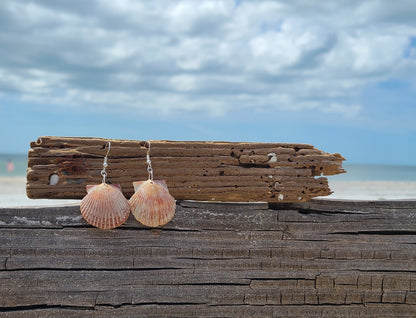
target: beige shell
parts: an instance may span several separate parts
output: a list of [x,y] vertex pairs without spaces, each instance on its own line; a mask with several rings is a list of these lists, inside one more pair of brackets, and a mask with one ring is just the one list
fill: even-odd
[[128,219],[130,212],[130,207],[128,202],[122,193],[120,185],[111,185],[104,183],[97,185],[86,185],[87,195],[81,200],[80,207],[81,213],[84,219],[90,224],[98,228],[105,229],[113,229],[123,224]]
[[176,202],[169,192],[165,180],[146,180],[148,181],[133,182],[135,192],[129,201],[132,213],[137,220],[144,225],[151,227],[156,227],[164,225],[172,219],[175,213],[176,206]]

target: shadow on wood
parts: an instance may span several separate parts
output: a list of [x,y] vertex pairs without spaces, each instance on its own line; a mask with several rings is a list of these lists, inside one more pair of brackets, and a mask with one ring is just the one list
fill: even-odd
[[380,201],[368,202],[313,200],[306,203],[267,204],[211,203],[179,201],[174,219],[162,229],[145,228],[132,219],[116,230],[99,230],[88,225],[81,217],[78,206],[31,208],[0,208],[0,316],[5,317],[49,316],[54,317],[95,317],[172,316],[181,317],[204,316],[227,317],[281,317],[334,316],[353,317],[415,317],[416,310],[416,201]]

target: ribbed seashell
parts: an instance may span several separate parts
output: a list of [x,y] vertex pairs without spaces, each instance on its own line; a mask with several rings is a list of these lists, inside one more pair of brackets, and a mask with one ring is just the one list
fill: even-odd
[[98,185],[86,185],[87,195],[81,200],[80,207],[81,213],[84,219],[90,224],[98,228],[105,229],[113,229],[123,224],[128,219],[130,212],[130,207],[128,202],[122,193],[119,185],[102,183]]
[[176,207],[176,202],[172,195],[169,192],[165,180],[148,180],[146,181],[133,182],[135,192],[129,201],[131,212],[138,221],[144,225],[151,227],[156,227],[164,225],[172,219],[174,215]]

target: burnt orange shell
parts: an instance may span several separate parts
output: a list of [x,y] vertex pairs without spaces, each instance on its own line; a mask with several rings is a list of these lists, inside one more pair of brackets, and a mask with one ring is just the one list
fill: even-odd
[[135,192],[129,201],[132,213],[137,220],[144,225],[151,227],[156,227],[164,225],[172,219],[175,213],[176,206],[176,202],[172,195],[169,192],[165,180],[146,180],[148,181],[133,182]]
[[84,219],[90,224],[98,228],[105,229],[113,229],[123,224],[128,219],[130,212],[130,207],[127,200],[121,192],[121,187],[117,185],[111,185],[104,183],[97,185],[86,185],[87,195],[81,200],[80,207],[81,213]]

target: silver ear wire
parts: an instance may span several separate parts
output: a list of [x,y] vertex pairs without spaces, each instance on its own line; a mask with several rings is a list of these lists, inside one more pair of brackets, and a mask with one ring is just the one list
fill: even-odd
[[148,145],[148,147],[146,157],[148,176],[148,180],[153,180],[153,171],[151,162],[150,157],[150,148],[151,146],[150,141],[146,141]]
[[106,168],[108,165],[107,161],[108,159],[108,155],[110,151],[111,147],[111,142],[108,142],[108,149],[107,153],[104,158],[103,167],[102,171],[101,172],[102,178],[103,176],[102,183],[105,183],[106,181],[107,174],[106,172]]

